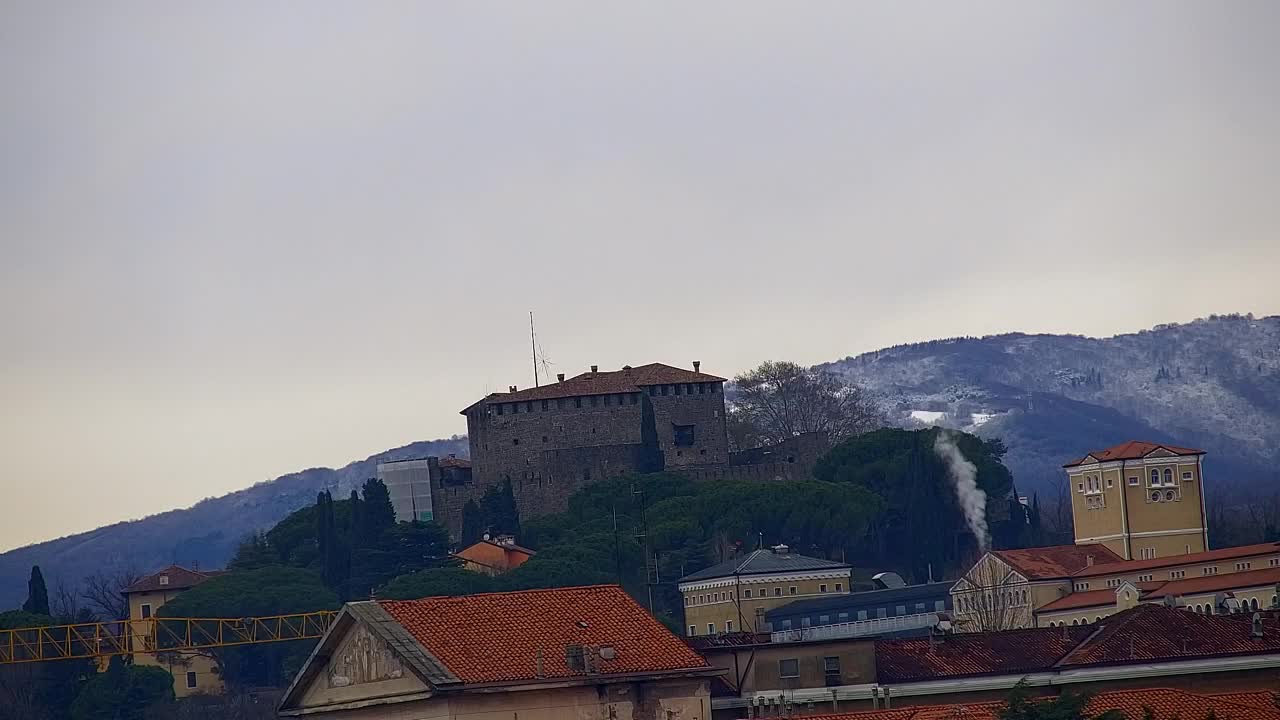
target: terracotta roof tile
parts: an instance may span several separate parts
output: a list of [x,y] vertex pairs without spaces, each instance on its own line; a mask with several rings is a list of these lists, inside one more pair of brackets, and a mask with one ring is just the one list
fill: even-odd
[[1095,631],[1094,635],[1064,657],[1058,665],[1065,667],[1124,664],[1138,662],[1163,661],[1253,654],[1280,650],[1280,624],[1275,613],[1264,613],[1263,638],[1252,638],[1251,614],[1205,615],[1155,604],[1144,604],[1106,618],[1087,627]]
[[1123,561],[1120,557],[1104,545],[1094,544],[1066,545],[1010,550],[997,550],[991,552],[1029,579],[1067,578],[1088,567],[1092,563],[1113,563]]
[[1274,691],[1253,691],[1249,692],[1225,693],[1216,694],[1211,697],[1239,705],[1259,707],[1269,709],[1275,709],[1278,697]]
[[[1092,717],[1109,710],[1117,710],[1128,720],[1143,720],[1149,707],[1157,720],[1171,720],[1178,717],[1201,718],[1209,716],[1211,711],[1218,717],[1233,720],[1280,720],[1280,711],[1273,705],[1264,704],[1269,693],[1244,693],[1224,695],[1203,695],[1170,688],[1142,688],[1098,693],[1086,706],[1084,715]],[[888,710],[816,715],[806,716],[806,720],[995,720],[1005,702],[986,702],[911,707]]]
[[650,364],[616,371],[587,372],[567,379],[562,382],[552,383],[511,393],[492,393],[481,401],[502,402],[519,402],[581,396],[638,392],[644,387],[654,385],[713,382],[726,382],[725,378],[675,367],[659,363]]
[[1088,577],[1133,572],[1142,570],[1242,558],[1268,554],[1280,553],[1280,543],[1273,542],[1260,544],[1219,549],[1196,553],[1143,560],[1108,562],[1084,568],[1074,574],[1074,577]]
[[452,673],[467,683],[538,680],[537,657],[540,649],[543,655],[543,678],[552,679],[582,676],[586,673],[569,669],[564,652],[567,645],[611,646],[617,651],[614,660],[599,660],[600,674],[639,673],[707,669],[706,661],[645,611],[617,585],[593,586],[485,594],[456,597],[434,597],[411,601],[378,601],[381,606]]
[[1039,628],[998,632],[952,634],[939,641],[926,638],[909,638],[876,641],[875,655],[879,681],[888,683],[917,681],[935,678],[986,675],[1022,674],[1051,667],[1096,630],[1088,625],[1063,628]]
[[1157,597],[1169,595],[1178,596],[1214,592],[1220,592],[1246,588],[1275,585],[1280,582],[1280,567],[1275,567],[1192,578],[1161,583],[1151,589],[1146,595]]
[[1129,441],[1109,448],[1088,453],[1085,457],[1074,460],[1064,465],[1064,467],[1072,467],[1085,463],[1089,458],[1093,458],[1100,462],[1108,462],[1116,460],[1141,459],[1157,449],[1163,449],[1179,456],[1190,456],[1206,454],[1203,450],[1189,448],[1172,445],[1142,441]]
[[[188,589],[226,571],[198,571],[189,569],[176,565],[172,565],[140,579],[123,590],[125,594],[166,590],[177,590]],[[161,583],[162,576],[167,578],[166,583]]]
[[1061,611],[1070,609],[1110,605],[1114,605],[1116,600],[1116,592],[1114,588],[1107,588],[1098,590],[1075,592],[1068,594],[1037,609],[1036,613]]

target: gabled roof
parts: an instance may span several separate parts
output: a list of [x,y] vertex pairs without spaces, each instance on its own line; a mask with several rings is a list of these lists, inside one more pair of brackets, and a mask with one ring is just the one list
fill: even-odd
[[1084,457],[1066,463],[1063,467],[1068,468],[1094,461],[1103,462],[1144,458],[1157,450],[1164,450],[1176,456],[1193,456],[1204,455],[1206,451],[1172,445],[1142,441],[1130,441],[1102,450],[1092,451]]
[[911,638],[876,641],[877,681],[884,683],[920,681],[939,678],[979,675],[1019,675],[1051,667],[1096,630],[1086,625],[1060,628],[1038,628],[997,632],[967,633],[947,635],[941,641],[929,638]]
[[[1128,690],[1118,690],[1098,693],[1087,704],[1082,715],[1086,717],[1097,716],[1108,710],[1117,710],[1127,720],[1141,720],[1149,715],[1162,720],[1180,717],[1201,718],[1214,716],[1234,720],[1280,720],[1280,710],[1275,705],[1275,696],[1269,692],[1207,695],[1169,688],[1144,688]],[[897,709],[806,716],[806,720],[995,720],[1005,704],[1002,700],[942,705],[926,705]]]
[[1064,610],[1093,607],[1112,606],[1116,604],[1116,589],[1111,588],[1097,590],[1074,592],[1059,598],[1035,610],[1035,613],[1055,612]]
[[483,559],[476,554],[473,550],[477,550],[482,546],[491,546],[510,553],[519,554],[529,557],[536,555],[536,551],[513,544],[504,544],[488,539],[484,539],[458,551],[454,556],[467,560],[479,562]]
[[615,371],[600,371],[583,373],[565,380],[511,393],[492,393],[481,401],[502,402],[518,402],[593,395],[638,392],[644,387],[656,385],[715,382],[726,382],[725,378],[675,367],[659,363],[653,363]]
[[724,577],[808,571],[820,571],[851,570],[851,566],[841,562],[810,557],[789,552],[776,552],[771,549],[758,549],[742,557],[732,559],[682,577],[678,582],[682,583]]
[[[138,580],[123,590],[123,594],[128,594],[144,592],[169,591],[188,589],[218,575],[225,574],[223,570],[205,571],[193,570],[176,565],[171,565],[165,568]],[[165,582],[161,582],[161,578],[166,578]]]
[[1029,580],[1068,578],[1093,564],[1121,562],[1121,558],[1107,547],[1099,544],[1086,544],[1084,545],[1065,545],[1009,550],[994,550],[990,552],[1012,567]]
[[592,586],[481,594],[457,597],[433,597],[410,601],[378,601],[381,608],[450,672],[466,684],[564,679],[587,676],[583,671],[571,669],[566,660],[566,646],[612,646],[614,659],[599,658],[595,676],[706,670],[707,662],[644,610],[617,585]]
[[1133,572],[1192,564],[1216,562],[1227,560],[1233,560],[1262,555],[1280,553],[1280,542],[1272,542],[1252,545],[1218,549],[1197,553],[1154,558],[1154,559],[1107,562],[1099,560],[1091,567],[1083,568],[1073,575],[1081,578]]

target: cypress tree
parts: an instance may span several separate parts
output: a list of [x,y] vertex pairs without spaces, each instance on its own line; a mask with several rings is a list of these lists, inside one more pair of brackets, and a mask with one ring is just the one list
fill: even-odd
[[485,531],[483,515],[479,506],[472,500],[468,500],[463,507],[460,540],[462,547],[467,547],[481,540]]
[[33,565],[30,576],[28,597],[21,609],[26,612],[43,615],[50,615],[49,601],[46,584],[41,571],[38,565]]

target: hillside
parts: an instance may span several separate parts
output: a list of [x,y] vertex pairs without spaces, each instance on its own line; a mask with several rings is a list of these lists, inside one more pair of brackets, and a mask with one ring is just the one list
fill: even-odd
[[1206,475],[1213,484],[1257,487],[1280,480],[1276,467],[1280,460],[1280,316],[1261,318],[1232,315],[1159,326],[1151,330],[1105,338],[1017,333],[979,338],[960,338],[894,347],[841,360],[825,366],[881,395],[898,425],[941,424],[1004,440],[1010,451],[1006,460],[1022,491],[1042,490],[1061,477],[1060,465],[1083,452],[1132,438],[1181,443],[1207,450]]
[[38,563],[51,583],[60,578],[71,584],[102,568],[133,566],[147,573],[173,562],[210,568],[224,567],[240,541],[253,532],[269,528],[290,513],[312,502],[320,490],[330,488],[337,497],[345,497],[353,488],[375,474],[376,462],[432,455],[468,454],[465,437],[443,440],[417,442],[377,454],[338,469],[314,468],[282,476],[221,497],[205,499],[190,508],[175,510],[9,551],[0,555],[0,610],[19,606],[25,597],[26,582],[31,565]]

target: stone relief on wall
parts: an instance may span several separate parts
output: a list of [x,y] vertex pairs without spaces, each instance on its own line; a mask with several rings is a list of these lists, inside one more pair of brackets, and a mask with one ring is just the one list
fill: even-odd
[[328,669],[328,687],[335,688],[401,678],[404,674],[404,668],[398,657],[363,624],[358,624],[346,637],[329,660]]

